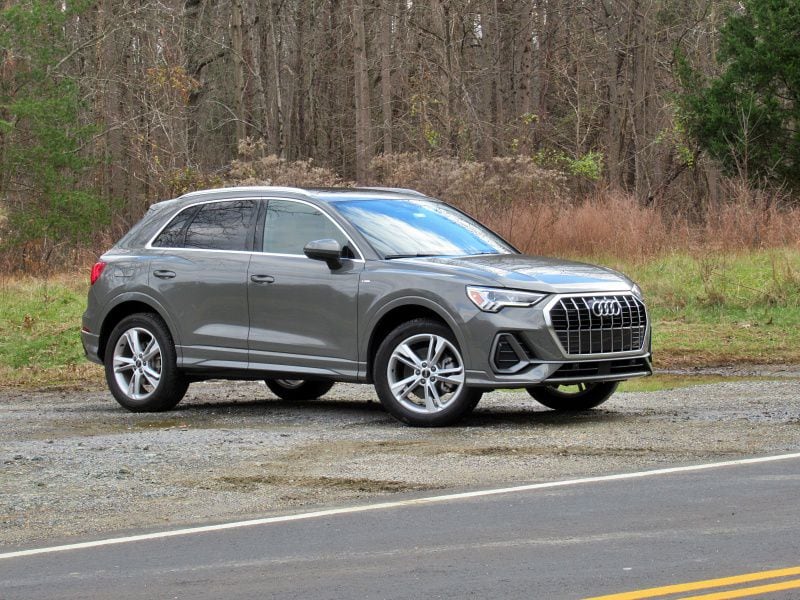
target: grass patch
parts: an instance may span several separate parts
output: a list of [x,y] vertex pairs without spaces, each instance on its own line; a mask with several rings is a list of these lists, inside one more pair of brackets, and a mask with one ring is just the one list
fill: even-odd
[[736,376],[712,375],[657,374],[651,377],[631,379],[620,384],[619,390],[625,392],[646,392],[665,391],[701,385],[718,383],[735,380],[740,381],[770,381],[783,380],[787,378],[776,377]]
[[86,363],[80,340],[81,315],[85,307],[87,283],[85,276],[62,275],[45,279],[29,278],[0,279],[0,386],[5,387],[46,388],[85,387],[88,382],[101,383],[101,368]]
[[800,252],[793,249],[782,249],[733,254],[718,254],[708,253],[697,256],[674,254],[642,262],[602,261],[624,272],[641,284],[653,320],[655,361],[657,367],[671,367],[744,363],[800,363]]
[[[653,259],[635,261],[589,258],[585,260],[607,264],[626,273],[639,282],[644,291],[654,325],[654,353],[657,368],[741,364],[800,364],[800,251],[791,249],[745,252],[739,254],[705,253],[697,255],[673,254]],[[28,278],[0,278],[0,387],[56,388],[102,387],[102,369],[85,361],[80,341],[80,319],[85,306],[88,283],[84,274],[55,276],[46,279]],[[626,385],[626,389],[666,389],[664,385],[678,385],[672,379],[661,376]],[[693,377],[678,377],[688,385],[705,382]]]

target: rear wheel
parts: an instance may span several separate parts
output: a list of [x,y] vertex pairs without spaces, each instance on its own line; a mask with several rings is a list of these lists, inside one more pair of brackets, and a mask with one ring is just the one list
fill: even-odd
[[580,411],[592,409],[606,401],[616,390],[619,382],[595,382],[593,383],[583,383],[568,385],[546,385],[526,388],[529,394],[536,400],[548,408],[560,411]]
[[133,412],[149,412],[164,411],[173,408],[181,401],[188,387],[188,382],[178,370],[176,364],[176,352],[172,338],[164,322],[158,315],[150,313],[139,313],[124,318],[112,331],[105,351],[104,362],[106,378],[110,391],[120,405]]
[[381,344],[375,357],[374,370],[375,388],[385,409],[402,422],[416,426],[445,426],[456,422],[474,409],[482,395],[481,391],[466,386],[464,362],[453,333],[441,323],[427,319],[415,319],[397,327]]
[[308,381],[300,379],[266,379],[265,382],[268,388],[276,395],[283,400],[294,401],[310,400],[318,398],[324,395],[333,387],[334,383],[327,381]]

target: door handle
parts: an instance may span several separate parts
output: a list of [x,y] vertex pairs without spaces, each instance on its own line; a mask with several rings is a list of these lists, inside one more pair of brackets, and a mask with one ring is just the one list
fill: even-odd
[[155,270],[153,273],[154,276],[163,279],[170,279],[176,277],[176,273],[174,271],[166,270]]
[[269,284],[275,281],[274,277],[269,275],[250,275],[250,279],[253,283],[262,284]]

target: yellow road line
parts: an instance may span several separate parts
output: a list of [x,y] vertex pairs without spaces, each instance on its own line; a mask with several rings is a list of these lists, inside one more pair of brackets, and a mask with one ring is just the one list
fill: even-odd
[[800,579],[777,583],[738,589],[702,595],[683,598],[683,600],[728,600],[732,599],[750,597],[774,592],[800,588]]
[[[800,566],[789,568],[751,573],[728,577],[653,588],[589,598],[585,600],[636,600],[680,593],[739,584],[794,575],[800,575]],[[744,596],[719,596],[707,595],[701,597],[708,600],[714,598],[735,598]],[[800,582],[784,582],[796,584],[792,587],[800,587]],[[791,587],[780,589],[792,589]],[[719,592],[724,594],[729,592]]]

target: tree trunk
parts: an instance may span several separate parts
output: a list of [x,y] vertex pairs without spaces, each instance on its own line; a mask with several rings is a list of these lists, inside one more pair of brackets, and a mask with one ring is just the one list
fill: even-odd
[[247,48],[250,59],[250,70],[252,75],[254,91],[253,95],[255,126],[260,137],[264,138],[269,118],[268,111],[268,102],[262,76],[262,49],[258,32],[259,27],[257,11],[258,2],[254,0],[247,0],[247,13],[244,22],[246,26]]
[[242,0],[231,0],[231,39],[233,54],[233,61],[234,67],[233,72],[235,100],[234,105],[234,110],[236,121],[236,142],[237,146],[246,136],[245,103],[244,49],[243,38],[243,27]]
[[393,150],[392,139],[392,50],[392,30],[394,18],[394,6],[395,0],[382,0],[380,32],[379,36],[381,49],[381,103],[383,123],[382,137],[384,154],[391,154]]
[[281,73],[282,59],[278,43],[278,34],[276,30],[276,24],[279,16],[274,7],[273,0],[267,0],[267,12],[269,21],[268,34],[272,56],[271,61],[273,72],[273,82],[272,86],[275,96],[275,112],[273,120],[274,126],[270,128],[271,133],[269,143],[270,151],[281,157],[285,157],[284,113],[283,90]]
[[354,65],[355,109],[356,117],[355,132],[356,154],[356,180],[361,183],[366,182],[368,177],[368,166],[372,156],[370,109],[370,95],[366,40],[364,17],[364,0],[353,0],[353,7],[352,14],[354,33],[354,44],[353,49]]
[[631,88],[632,92],[631,104],[634,168],[634,188],[636,197],[642,202],[646,202],[652,193],[651,175],[655,167],[652,146],[649,142],[652,138],[649,131],[652,120],[650,92],[653,76],[650,37],[649,6],[638,7],[634,2],[634,32],[633,36],[634,46],[632,56],[633,63]]
[[608,178],[609,183],[615,187],[624,187],[624,163],[625,131],[625,78],[624,73],[626,57],[626,44],[620,31],[621,17],[608,8],[605,13],[606,44],[607,50],[607,73],[606,77],[607,87],[606,97],[607,109],[606,147]]
[[521,115],[528,115],[533,111],[532,93],[533,69],[533,2],[521,2],[520,5],[519,19],[521,28],[521,47],[518,102],[518,110]]

